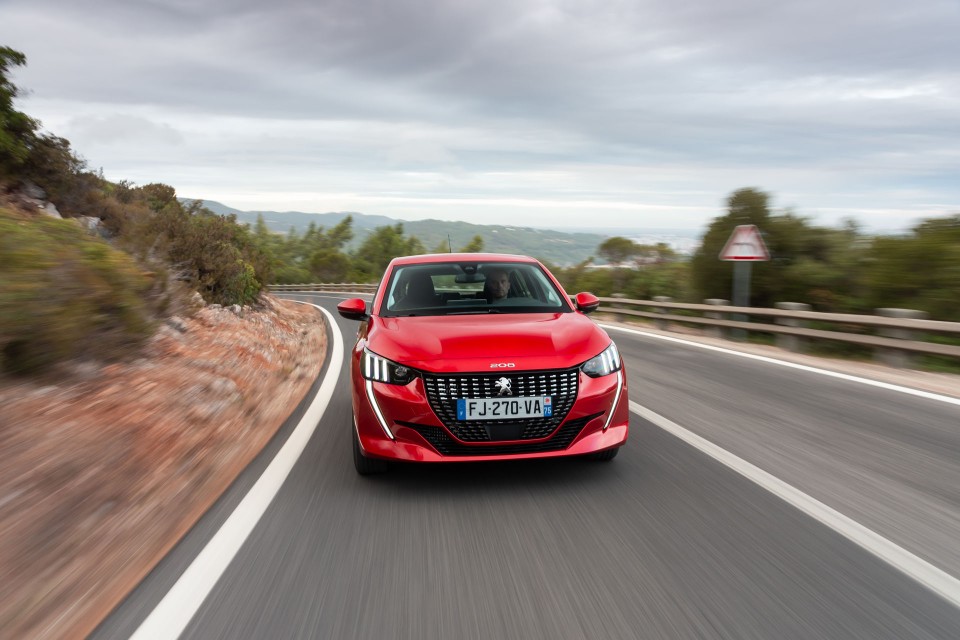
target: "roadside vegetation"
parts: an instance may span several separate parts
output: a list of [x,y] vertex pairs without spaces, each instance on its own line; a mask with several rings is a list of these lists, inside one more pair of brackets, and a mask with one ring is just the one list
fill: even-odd
[[619,268],[596,269],[588,262],[576,267],[556,270],[570,291],[589,290],[604,297],[620,292],[627,298],[648,299],[661,294],[683,302],[700,302],[709,298],[731,299],[733,263],[719,260],[719,255],[736,225],[753,224],[760,228],[772,260],[752,264],[751,307],[771,307],[778,302],[801,302],[810,304],[815,311],[843,313],[873,313],[879,307],[915,308],[938,320],[960,322],[960,214],[925,220],[907,233],[875,237],[864,233],[850,220],[840,228],[819,227],[791,211],[770,212],[769,195],[753,187],[736,191],[728,198],[726,215],[715,218],[706,230],[700,247],[692,257],[679,257],[664,245],[642,246],[624,238],[611,238],[598,247],[598,255]]
[[147,335],[151,328],[145,296],[151,284],[128,255],[89,235],[81,227],[68,221],[52,219],[29,220],[13,211],[0,208],[0,261],[3,265],[3,276],[0,280],[0,334],[3,338],[3,362],[8,371],[22,373],[40,370],[57,361],[77,356],[121,352]]
[[[19,89],[9,80],[11,70],[26,63],[23,53],[0,46],[0,370],[18,373],[39,372],[59,361],[88,353],[118,357],[137,345],[167,316],[189,313],[199,302],[226,305],[256,304],[261,291],[271,283],[376,282],[392,257],[423,252],[483,252],[486,240],[478,235],[461,247],[445,241],[429,246],[398,224],[377,227],[355,249],[346,249],[354,234],[350,217],[329,228],[312,225],[304,232],[272,233],[261,218],[250,228],[234,218],[179,201],[172,186],[108,181],[72,150],[68,140],[43,132],[38,121],[14,108]],[[807,302],[817,311],[868,313],[881,306],[920,309],[936,320],[960,320],[960,214],[927,220],[908,233],[894,236],[868,236],[852,220],[838,229],[820,227],[790,211],[771,212],[768,194],[750,187],[730,194],[725,214],[714,219],[705,230],[701,246],[693,256],[679,255],[666,244],[644,245],[624,237],[609,238],[597,247],[596,256],[573,266],[549,265],[569,292],[591,291],[597,295],[644,299],[667,295],[677,301],[700,302],[706,298],[730,298],[733,266],[716,257],[736,225],[753,223],[761,229],[773,259],[753,266],[751,305],[768,307],[779,301]],[[53,203],[64,220],[50,218],[37,210],[43,202]]]
[[22,53],[0,46],[0,292],[0,370],[9,373],[38,373],[61,361],[88,354],[107,359],[123,357],[151,334],[157,322],[171,315],[188,313],[202,301],[222,305],[253,304],[272,275],[269,262],[252,240],[250,231],[231,218],[180,204],[172,187],[155,183],[139,187],[125,182],[113,183],[88,168],[85,161],[72,150],[68,140],[42,132],[39,122],[14,108],[18,89],[9,79],[10,70],[26,63]]

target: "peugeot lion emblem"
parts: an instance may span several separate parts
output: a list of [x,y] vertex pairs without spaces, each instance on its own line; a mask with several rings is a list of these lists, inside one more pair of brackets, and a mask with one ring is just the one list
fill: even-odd
[[498,396],[512,395],[511,384],[511,380],[505,377],[502,377],[495,382],[495,386],[499,391]]

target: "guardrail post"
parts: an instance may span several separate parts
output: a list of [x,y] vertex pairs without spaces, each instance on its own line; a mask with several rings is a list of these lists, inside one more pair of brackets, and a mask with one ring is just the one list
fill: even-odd
[[[666,320],[658,319],[655,322],[658,329],[664,330],[668,330],[667,322]],[[672,302],[672,298],[668,296],[654,296],[653,299],[654,302]],[[667,313],[667,308],[657,307],[656,309],[656,313],[664,315]]]
[[[776,345],[780,348],[793,352],[800,352],[804,350],[805,344],[805,340],[799,336],[783,334],[776,334]],[[808,304],[795,302],[779,302],[774,304],[776,308],[791,311],[810,311],[812,307]],[[792,327],[806,327],[808,323],[800,319],[792,318],[776,318],[775,323],[780,325]]]
[[[707,325],[705,332],[707,336],[721,339],[725,339],[725,329],[721,326],[717,326]],[[714,298],[709,299],[705,299],[704,303],[709,305],[722,306],[729,305],[729,300]],[[724,319],[725,314],[718,312],[707,312],[703,315],[707,318],[720,320]]]
[[[878,348],[875,352],[875,359],[892,367],[907,368],[912,367],[913,357],[910,352],[898,349]],[[896,308],[879,308],[875,310],[878,315],[884,317],[908,319],[924,319],[928,317],[924,311]],[[906,340],[912,340],[914,336],[912,331],[908,329],[882,327],[879,331],[880,335],[887,337]]]
[[[614,312],[614,320],[619,323],[622,323],[626,321],[626,314],[618,313]],[[626,299],[626,294],[620,293],[612,293],[610,297],[615,298],[622,299]],[[612,307],[614,308],[618,308],[621,306],[618,304],[613,304]]]

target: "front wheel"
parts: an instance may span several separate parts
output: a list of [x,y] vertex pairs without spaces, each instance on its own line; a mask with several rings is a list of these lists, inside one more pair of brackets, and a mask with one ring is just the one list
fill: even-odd
[[602,451],[595,453],[589,455],[589,459],[594,460],[592,461],[607,462],[613,460],[619,452],[620,447],[613,448]]
[[387,462],[383,460],[366,457],[362,451],[356,429],[352,428],[353,459],[356,471],[359,475],[370,475],[382,473],[387,470]]

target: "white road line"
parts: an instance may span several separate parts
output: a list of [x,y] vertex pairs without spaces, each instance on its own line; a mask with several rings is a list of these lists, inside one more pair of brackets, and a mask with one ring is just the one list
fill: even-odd
[[333,315],[323,308],[317,307],[327,316],[333,340],[327,372],[315,398],[294,430],[260,477],[220,528],[164,597],[131,637],[138,640],[175,639],[179,637],[262,516],[299,458],[322,416],[332,396],[343,362],[343,341]]
[[945,572],[853,520],[811,497],[783,481],[681,426],[631,400],[630,405],[631,411],[677,437],[780,498],[910,577],[941,596],[955,606],[960,607],[960,580]]
[[647,332],[639,330],[604,324],[599,324],[605,329],[609,329],[677,343],[745,358],[810,372],[898,392],[923,398],[960,406],[960,398],[952,397],[861,377],[827,370],[764,356],[746,353],[730,349]]

